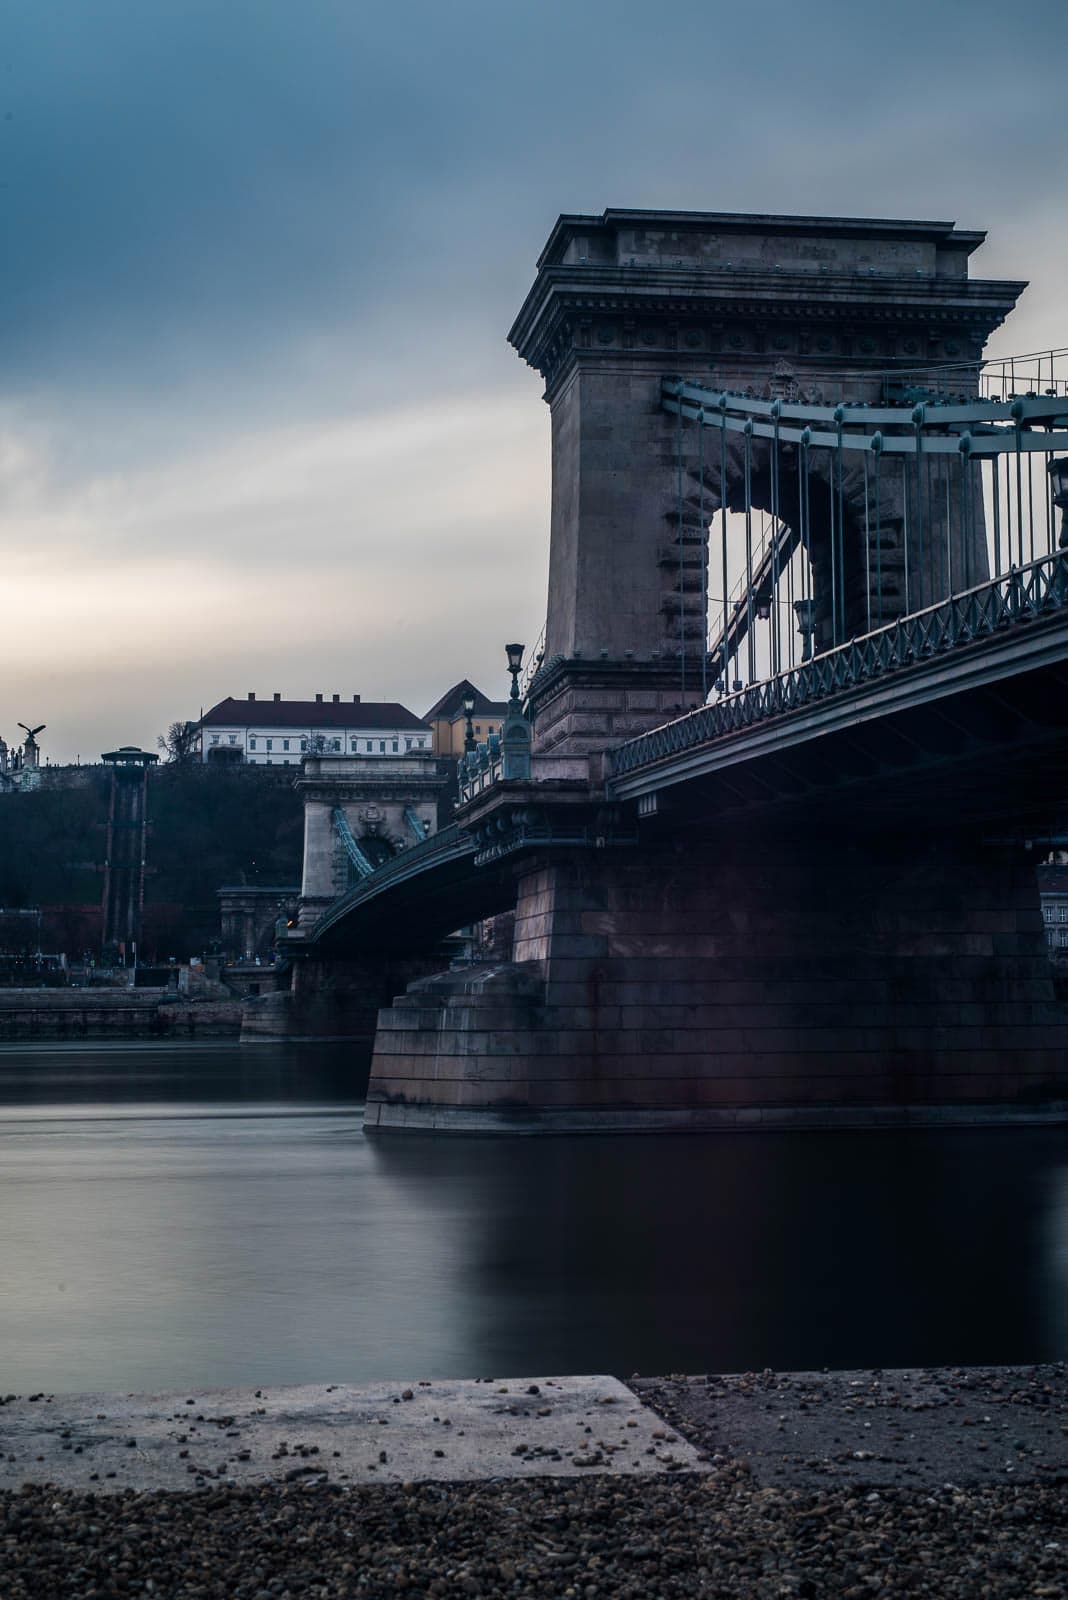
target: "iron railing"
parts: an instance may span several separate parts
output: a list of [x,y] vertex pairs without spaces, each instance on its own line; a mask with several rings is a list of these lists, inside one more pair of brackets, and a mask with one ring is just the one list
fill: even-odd
[[970,645],[1015,626],[1041,621],[1068,605],[1068,551],[1059,550],[1001,576],[824,653],[775,676],[645,733],[621,746],[613,755],[613,776],[618,777],[652,763],[855,689],[875,680],[922,665],[940,655]]
[[376,868],[328,907],[312,930],[312,939],[317,940],[358,906],[377,897],[391,887],[423,873],[433,866],[474,854],[476,846],[472,836],[453,824],[431,835],[419,844],[414,844]]
[[884,401],[889,402],[905,393],[911,398],[923,392],[947,396],[978,395],[989,400],[1039,395],[1068,397],[1068,349],[1063,348],[1005,356],[988,356],[974,360],[927,363],[911,368],[896,367],[881,373]]

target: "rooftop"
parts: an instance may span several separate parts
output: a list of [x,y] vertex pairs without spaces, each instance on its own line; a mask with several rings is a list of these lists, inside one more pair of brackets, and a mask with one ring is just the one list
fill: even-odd
[[253,694],[244,699],[228,697],[211,708],[202,718],[202,726],[306,728],[312,730],[331,728],[368,728],[426,730],[425,723],[404,706],[396,702],[365,702],[357,695],[346,701],[337,695],[306,700],[287,700],[276,694],[271,699],[259,700]]
[[986,239],[984,230],[959,230],[953,221],[925,219],[900,219],[617,208],[606,208],[602,214],[560,214],[537,263],[538,267],[560,260],[574,234],[609,234],[624,230],[668,230],[673,234],[686,234],[818,236],[858,239],[921,240],[970,254]]
[[482,716],[498,713],[503,717],[507,710],[507,700],[492,701],[465,678],[446,691],[424,716],[424,722],[445,718],[452,720],[462,714],[464,693],[470,693],[474,698],[473,715]]

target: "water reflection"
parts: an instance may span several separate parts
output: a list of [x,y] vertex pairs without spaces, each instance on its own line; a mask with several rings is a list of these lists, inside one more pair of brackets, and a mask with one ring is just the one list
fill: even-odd
[[143,1046],[65,1046],[0,1052],[0,1341],[8,1390],[117,1388],[606,1370],[610,1372],[1019,1361],[1068,1355],[1068,1165],[1062,1131],[506,1139],[363,1136],[351,1065],[344,1047]]
[[373,1159],[405,1198],[405,1206],[435,1216],[435,1230],[463,1228],[469,1237],[461,1299],[478,1364],[514,1371],[534,1338],[550,1366],[617,1372],[992,1362],[1064,1355],[1052,1306],[1063,1307],[1064,1285],[1042,1253],[1042,1234],[1054,1232],[1064,1251],[1066,1219],[1050,1217],[1051,1175],[1064,1170],[1064,1140],[1056,1131],[995,1132],[763,1135],[525,1141],[375,1139]]

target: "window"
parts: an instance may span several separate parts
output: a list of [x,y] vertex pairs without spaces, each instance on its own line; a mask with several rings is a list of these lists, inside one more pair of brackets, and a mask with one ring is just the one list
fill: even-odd
[[367,753],[373,753],[373,741],[367,739],[366,744],[366,749]]
[[257,742],[255,737],[250,737],[249,742],[249,746],[250,750],[255,750],[257,747]]
[[1054,922],[1054,911],[1052,906],[1046,905],[1043,909],[1044,920],[1048,923]]
[[283,750],[288,751],[290,748],[290,740],[287,738],[283,740]]
[[350,740],[350,745],[351,753],[357,753],[358,747],[358,741],[354,738]]
[[307,752],[308,742],[306,738],[302,738],[300,741],[300,748],[302,752]]
[[422,750],[425,746],[425,740],[421,736],[418,740],[418,748]]
[[379,742],[379,753],[385,753],[386,746],[384,739]]
[[481,725],[476,723],[475,730],[476,734],[480,734],[482,731]]
[[392,742],[392,752],[397,754],[399,747],[398,740],[394,739]]
[[219,735],[211,735],[211,743],[213,746],[219,744],[220,740]]
[[273,738],[266,738],[266,749],[270,752],[273,748]]
[[1058,921],[1062,923],[1068,922],[1068,905],[1061,904],[1058,909]]
[[1058,930],[1058,947],[1064,947],[1068,946],[1068,929]]
[[405,742],[406,751],[411,751],[412,747],[412,740],[408,737]]
[[341,741],[338,737],[332,740],[332,748],[334,752],[341,752]]
[[229,735],[229,743],[231,746],[236,745],[237,741],[237,735]]

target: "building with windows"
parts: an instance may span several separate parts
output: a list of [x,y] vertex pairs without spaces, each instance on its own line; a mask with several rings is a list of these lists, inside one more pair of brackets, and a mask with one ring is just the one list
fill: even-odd
[[1068,865],[1050,863],[1038,867],[1037,873],[1047,945],[1052,956],[1068,961]]
[[431,727],[399,703],[363,702],[358,694],[345,701],[338,693],[326,698],[318,693],[313,700],[286,700],[277,692],[268,700],[259,700],[251,692],[245,701],[227,697],[204,714],[200,726],[200,759],[206,763],[220,763],[298,766],[305,755],[384,757],[431,752],[433,737]]
[[465,678],[450,688],[427,712],[423,720],[433,730],[433,753],[444,756],[457,757],[463,754],[466,726],[466,718],[463,704],[465,697],[473,698],[472,729],[476,742],[483,742],[493,733],[499,734],[508,711],[508,701],[493,702]]

